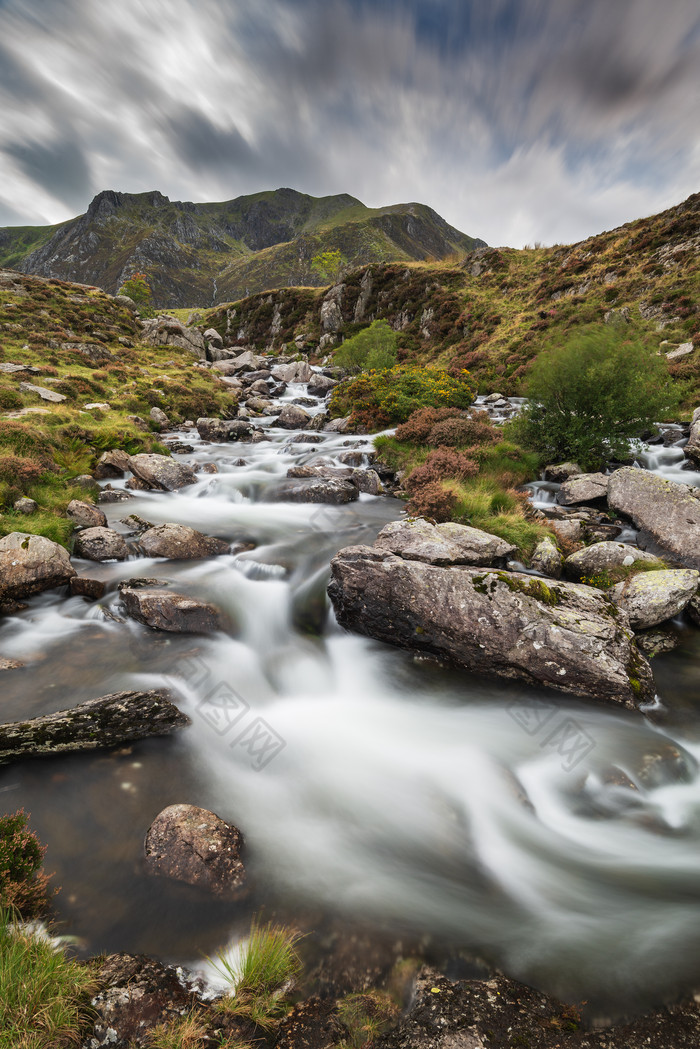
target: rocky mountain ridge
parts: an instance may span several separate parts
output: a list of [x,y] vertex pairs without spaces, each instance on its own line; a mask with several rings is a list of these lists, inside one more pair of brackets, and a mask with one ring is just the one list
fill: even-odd
[[173,202],[158,191],[136,194],[103,191],[94,198],[85,214],[55,227],[7,227],[0,230],[0,265],[12,266],[24,273],[97,285],[111,294],[135,271],[147,272],[156,303],[162,307],[207,306],[273,287],[323,284],[323,277],[311,269],[314,256],[327,251],[338,251],[351,267],[372,262],[441,259],[456,253],[462,255],[484,243],[455,229],[430,208],[417,202],[371,209],[347,194],[317,198],[285,188],[218,203]]

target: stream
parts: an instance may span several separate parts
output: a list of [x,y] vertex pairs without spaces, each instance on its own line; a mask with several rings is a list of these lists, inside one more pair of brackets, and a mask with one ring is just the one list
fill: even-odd
[[[46,865],[61,890],[53,902],[61,932],[75,937],[84,955],[123,949],[190,965],[242,936],[259,910],[318,929],[331,922],[351,930],[361,923],[390,938],[422,943],[439,962],[463,954],[479,957],[551,993],[604,1010],[641,1007],[700,982],[700,630],[679,621],[680,647],[653,662],[663,718],[657,718],[444,668],[405,652],[342,632],[322,604],[330,557],[343,546],[372,542],[382,525],[401,516],[400,500],[364,495],[346,507],[274,502],[274,488],[290,466],[353,449],[369,451],[372,439],[323,433],[318,444],[294,442],[294,435],[270,425],[268,442],[205,445],[192,430],[177,435],[195,448],[183,461],[217,464],[218,474],[201,474],[197,484],[174,493],[138,492],[129,502],[104,506],[111,526],[126,533],[120,519],[135,513],[153,523],[178,522],[226,539],[239,551],[204,561],[178,562],[132,557],[122,564],[74,562],[81,572],[110,582],[106,598],[91,602],[56,591],[30,598],[28,610],[0,622],[0,653],[28,666],[2,675],[2,720],[41,715],[119,689],[169,687],[193,723],[189,729],[108,752],[16,764],[0,771],[0,804],[6,813],[23,806],[47,849]],[[142,868],[143,838],[161,808],[179,802],[202,805],[242,828],[250,894],[238,903],[212,899],[192,887],[148,876]],[[155,576],[222,608],[232,630],[205,637],[157,633],[122,616],[116,582],[137,576]],[[642,464],[678,481],[700,485],[700,475],[680,470],[682,450],[673,448],[639,448]],[[545,486],[535,486],[535,501],[550,499]],[[287,400],[306,391],[290,386]]]

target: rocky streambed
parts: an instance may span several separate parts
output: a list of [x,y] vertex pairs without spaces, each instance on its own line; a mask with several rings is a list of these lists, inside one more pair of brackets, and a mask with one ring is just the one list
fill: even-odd
[[[411,943],[442,964],[476,954],[516,977],[571,1001],[587,1000],[596,1013],[642,1008],[700,981],[695,916],[700,895],[696,866],[700,831],[700,723],[696,711],[700,633],[689,618],[695,568],[688,561],[685,590],[659,614],[676,647],[648,662],[631,604],[580,582],[589,568],[560,564],[537,576],[510,562],[514,552],[454,528],[406,536],[400,502],[381,493],[370,440],[313,428],[324,391],[312,397],[294,373],[282,395],[286,405],[306,396],[304,428],[279,426],[280,410],[223,430],[207,421],[168,438],[180,449],[163,474],[151,456],[103,463],[101,518],[85,516],[78,551],[51,587],[27,597],[3,576],[5,615],[0,622],[3,722],[27,722],[105,695],[166,691],[190,725],[168,734],[85,754],[17,761],[0,771],[1,802],[7,812],[23,804],[48,848],[47,863],[64,889],[55,901],[58,917],[86,954],[128,950],[202,969],[202,956],[242,937],[253,914],[265,907],[317,934],[308,949],[322,959],[331,927],[335,946],[369,927],[395,960]],[[231,895],[154,870],[143,842],[162,810],[185,804],[205,808],[242,832],[246,883]],[[557,481],[536,491],[535,503],[587,528],[601,528],[598,502],[554,503]],[[614,524],[603,542],[627,546],[645,521],[638,510]],[[7,553],[10,562],[32,552],[19,539]],[[332,558],[335,619],[325,599]]]

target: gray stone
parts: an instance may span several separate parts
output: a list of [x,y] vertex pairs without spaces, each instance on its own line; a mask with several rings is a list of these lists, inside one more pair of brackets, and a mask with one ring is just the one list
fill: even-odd
[[36,501],[27,497],[22,497],[15,501],[13,505],[14,511],[25,515],[30,515],[34,513],[38,510],[38,505]]
[[308,384],[308,392],[310,396],[323,397],[337,385],[337,381],[322,374],[314,373]]
[[201,439],[215,443],[223,443],[231,441],[243,440],[249,437],[252,431],[252,427],[250,423],[242,419],[227,420],[211,418],[199,418],[196,423],[196,427]]
[[440,566],[457,565],[488,566],[505,563],[506,559],[516,552],[516,547],[499,538],[479,529],[452,522],[434,525],[423,518],[390,522],[380,532],[374,544],[375,549],[398,555],[404,559]]
[[353,547],[342,550],[332,561],[329,591],[339,625],[364,635],[417,652],[428,653],[470,670],[539,683],[562,691],[634,707],[637,701],[651,700],[654,692],[650,666],[637,650],[626,614],[614,608],[601,591],[571,583],[551,583],[520,573],[462,567],[440,567],[406,559],[370,547]]
[[162,429],[166,428],[170,425],[168,417],[164,411],[155,405],[150,411],[149,414],[150,419],[158,426]]
[[148,528],[140,534],[139,545],[144,555],[151,557],[163,557],[171,559],[187,560],[198,559],[219,555],[228,552],[230,545],[223,540],[208,536],[188,526],[170,523]]
[[218,609],[212,604],[167,589],[125,588],[119,591],[126,614],[152,629],[173,633],[206,634],[217,632],[221,625]]
[[112,529],[106,527],[96,526],[87,528],[77,534],[75,539],[74,550],[75,556],[94,561],[101,562],[113,560],[122,561],[128,558],[128,549],[124,538]]
[[172,491],[196,483],[197,478],[192,468],[167,456],[151,453],[140,453],[129,458],[129,467],[134,475],[142,481],[151,489],[157,490]]
[[324,423],[323,428],[323,432],[344,433],[350,429],[350,416],[342,418],[336,418]]
[[601,473],[593,473],[591,474],[581,474],[567,479],[561,486],[557,494],[557,501],[562,505],[567,506],[594,501],[605,498],[607,494],[609,477]]
[[18,532],[13,532],[0,539],[0,604],[18,600],[43,591],[67,584],[71,578],[77,574],[70,562],[68,550],[45,537]]
[[562,572],[563,556],[550,536],[545,536],[536,546],[530,562],[530,568],[550,578],[559,579]]
[[602,571],[607,571],[620,567],[631,567],[637,562],[653,563],[658,561],[655,556],[630,545],[611,541],[603,541],[584,548],[567,557],[565,563],[565,574],[570,578],[577,581]]
[[685,455],[692,460],[694,464],[700,465],[700,408],[696,408],[693,413],[690,428],[690,433],[688,441],[685,446],[684,451]]
[[697,489],[668,480],[648,471],[629,467],[624,467],[611,474],[608,493],[609,506],[630,518],[663,549],[668,551],[686,565],[693,568],[700,568],[700,501],[697,497]]
[[670,351],[665,354],[667,360],[672,361],[683,357],[693,352],[694,346],[693,342],[687,342],[680,345],[676,348]]
[[75,576],[70,581],[69,588],[72,596],[81,596],[93,600],[98,600],[102,598],[106,591],[106,585],[105,581],[88,577],[80,576]]
[[67,516],[73,520],[77,526],[82,528],[101,527],[107,527],[107,518],[103,511],[95,505],[78,500],[71,500],[68,505],[66,510]]
[[184,349],[200,359],[205,358],[205,340],[200,330],[196,328],[188,328],[173,316],[166,315],[143,321],[142,341],[155,346],[174,346]]
[[640,573],[617,585],[608,592],[612,600],[628,614],[632,628],[640,630],[655,626],[679,614],[697,593],[700,582],[700,572],[689,569],[665,570]]
[[219,896],[226,895],[239,889],[245,881],[245,869],[240,857],[243,838],[239,830],[210,811],[190,805],[171,805],[159,813],[148,830],[144,845],[147,870],[153,874],[167,877],[203,888]]
[[130,471],[130,458],[127,453],[119,449],[113,449],[102,453],[95,467],[94,476],[96,480],[100,480],[123,477],[126,472]]
[[215,328],[208,328],[203,335],[204,339],[210,346],[212,345],[219,348],[223,346],[223,338]]
[[271,372],[273,377],[278,380],[287,383],[308,383],[313,377],[313,373],[311,368],[307,361],[292,362],[294,363],[276,365],[272,367]]
[[235,357],[228,360],[218,361],[213,364],[212,369],[217,371],[226,376],[236,375],[240,373],[251,372],[258,370],[265,364],[265,358],[255,354],[251,350],[246,350]]
[[20,392],[36,394],[44,401],[55,403],[60,403],[66,401],[67,397],[55,391],[26,382],[21,382],[19,387]]
[[283,406],[276,424],[285,429],[302,429],[311,421],[311,416],[302,408],[296,405],[289,404]]
[[266,501],[324,503],[337,505],[355,501],[359,498],[359,489],[352,481],[338,478],[329,478],[320,477],[307,480],[301,479],[290,479],[275,486],[265,496]]
[[578,464],[571,462],[563,462],[565,463],[551,464],[546,466],[544,472],[545,480],[556,483],[562,483],[566,481],[570,478],[582,474],[583,472]]

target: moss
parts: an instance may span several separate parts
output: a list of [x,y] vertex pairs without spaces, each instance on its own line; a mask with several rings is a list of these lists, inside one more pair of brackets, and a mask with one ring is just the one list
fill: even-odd
[[511,592],[523,594],[549,606],[555,606],[560,604],[560,596],[556,588],[550,586],[541,579],[535,578],[525,580],[503,572],[498,572],[497,575],[500,581],[504,582]]

